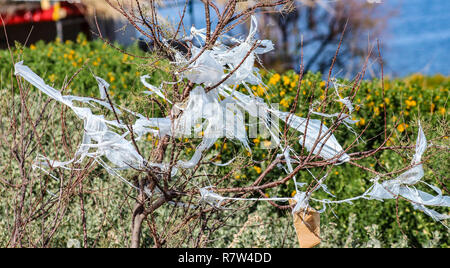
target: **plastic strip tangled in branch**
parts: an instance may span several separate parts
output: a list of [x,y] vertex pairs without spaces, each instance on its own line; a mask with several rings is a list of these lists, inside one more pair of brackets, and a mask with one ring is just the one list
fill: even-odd
[[[150,90],[145,94],[155,94],[173,105],[173,114],[181,114],[172,120],[168,117],[164,118],[147,118],[140,114],[113,106],[105,101],[109,84],[97,76],[101,100],[86,97],[64,96],[58,91],[49,86],[37,75],[21,62],[15,64],[15,74],[23,78],[51,98],[71,108],[78,118],[84,121],[84,132],[83,139],[73,159],[62,162],[55,161],[40,157],[34,167],[50,166],[54,168],[65,168],[74,163],[79,163],[85,158],[92,158],[109,172],[135,187],[120,176],[119,171],[128,168],[144,169],[157,168],[168,172],[170,164],[166,163],[149,163],[139,154],[131,141],[127,139],[131,130],[138,141],[144,135],[180,137],[199,134],[203,131],[204,136],[191,159],[184,161],[180,160],[172,170],[172,176],[176,176],[179,169],[188,169],[196,167],[200,160],[219,138],[225,137],[239,142],[250,152],[243,111],[263,122],[272,137],[277,143],[283,153],[277,157],[284,157],[288,174],[293,172],[291,155],[295,155],[295,151],[289,147],[284,148],[279,141],[281,130],[271,128],[274,124],[270,114],[285,122],[290,128],[299,132],[298,142],[309,151],[336,165],[350,161],[350,156],[346,154],[331,130],[326,127],[320,120],[304,118],[275,109],[256,96],[249,90],[249,95],[236,91],[232,85],[242,84],[249,89],[248,84],[257,84],[265,86],[254,64],[258,54],[266,53],[274,49],[270,40],[254,40],[257,29],[257,20],[252,16],[250,33],[244,41],[226,36],[221,39],[229,39],[238,44],[231,49],[219,41],[210,49],[192,47],[192,58],[189,59],[177,52],[175,64],[183,71],[179,75],[198,85],[191,92],[185,105],[173,103],[163,92],[163,85],[157,87],[149,84],[146,80],[149,76],[141,76],[141,83]],[[426,206],[450,206],[450,200],[436,187],[429,185],[437,194],[436,196],[417,190],[413,186],[421,181],[424,174],[420,159],[426,148],[426,139],[420,126],[416,149],[412,163],[413,167],[395,179],[379,183],[378,181],[361,196],[338,201],[312,199],[311,193],[299,191],[298,187],[305,186],[294,179],[297,195],[292,198],[230,198],[221,196],[213,192],[211,186],[200,189],[201,201],[218,208],[227,200],[284,201],[294,200],[296,204],[293,213],[308,207],[310,201],[322,203],[325,209],[327,204],[349,203],[359,199],[391,199],[401,196],[410,201],[414,207],[426,213],[436,220],[448,219],[449,215],[442,215]],[[130,129],[124,122],[106,120],[103,115],[95,115],[89,108],[74,106],[73,101],[91,104],[96,104],[119,113],[122,109],[138,118]],[[192,28],[189,39],[196,38],[202,44],[205,40],[205,31]],[[345,104],[351,114],[354,108],[349,98],[341,98],[336,87],[337,101]],[[325,177],[318,181],[319,186],[316,190],[322,189],[334,197],[323,183]],[[348,124],[356,123],[343,113],[340,120]],[[330,115],[315,113],[325,117],[335,117],[339,114]],[[125,134],[117,134],[116,129],[121,130]],[[204,89],[217,85],[208,90]]]
[[[438,188],[421,181],[424,175],[423,165],[421,163],[421,158],[427,147],[427,141],[423,131],[419,123],[419,131],[416,144],[416,151],[413,157],[411,164],[413,167],[400,175],[397,178],[380,183],[377,180],[372,190],[366,195],[370,198],[379,200],[388,199],[394,199],[401,196],[410,201],[414,208],[422,211],[433,218],[434,220],[439,221],[450,218],[450,215],[443,215],[431,209],[427,208],[427,206],[439,206],[450,207],[450,196],[443,196],[442,191]],[[428,186],[438,194],[433,196],[425,192],[416,189],[414,186],[420,182],[422,182]]]

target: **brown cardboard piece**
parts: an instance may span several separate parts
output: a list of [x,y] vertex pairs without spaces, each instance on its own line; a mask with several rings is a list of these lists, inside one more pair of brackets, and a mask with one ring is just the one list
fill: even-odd
[[320,213],[313,209],[309,208],[305,211],[304,209],[294,214],[294,225],[298,238],[300,248],[311,248],[321,243],[320,232]]

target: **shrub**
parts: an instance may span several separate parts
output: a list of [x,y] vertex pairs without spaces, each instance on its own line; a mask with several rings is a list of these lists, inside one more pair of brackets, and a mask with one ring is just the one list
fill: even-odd
[[[131,103],[140,101],[144,89],[139,80],[140,74],[151,73],[153,85],[160,83],[166,75],[163,70],[169,66],[167,61],[156,62],[159,68],[149,65],[156,57],[145,55],[151,59],[144,59],[125,55],[99,41],[89,42],[81,35],[76,42],[67,42],[63,44],[57,41],[47,44],[40,42],[28,48],[17,45],[13,55],[18,59],[21,54],[27,65],[36,70],[40,70],[40,75],[49,83],[60,86],[83,66],[83,70],[75,78],[69,91],[75,95],[98,96],[97,85],[92,73],[106,79],[111,85],[111,92],[116,101]],[[363,81],[360,90],[354,100],[356,107],[354,119],[359,120],[354,129],[359,132],[369,124],[372,124],[365,136],[371,137],[383,130],[384,124],[383,115],[386,107],[388,129],[394,130],[394,135],[388,146],[402,144],[406,142],[411,143],[411,133],[415,138],[416,124],[420,118],[430,134],[429,138],[435,144],[448,144],[447,105],[450,78],[439,75],[426,77],[417,74],[401,79],[386,79],[383,92],[382,82],[378,79]],[[410,246],[424,246],[429,241],[439,236],[439,246],[446,247],[450,244],[447,229],[433,221],[421,212],[416,212],[407,204],[399,202],[398,214],[395,201],[388,201],[381,205],[375,201],[356,201],[354,206],[340,205],[336,217],[330,211],[322,216],[323,226],[335,226],[328,234],[333,243],[327,244],[336,246],[367,245],[367,241],[381,240],[381,246],[390,246],[403,242],[402,228],[410,240]],[[298,74],[292,71],[281,74],[261,72],[265,82],[269,87],[269,95],[271,103],[279,103],[286,112],[291,108],[296,97]],[[361,194],[369,183],[370,178],[364,177],[360,169],[350,166],[338,167],[327,184],[331,192],[337,195],[339,199]],[[323,80],[321,73],[309,73],[303,78],[296,115],[306,116],[309,106],[309,97],[313,94],[320,97],[326,92],[327,82]],[[236,225],[245,223],[270,214],[270,217],[290,217],[285,213],[277,212],[267,207],[253,206],[250,210],[236,218]],[[426,176],[432,177],[435,169],[444,175],[448,170],[448,154],[431,156],[427,164],[428,170]],[[406,155],[390,156],[388,162],[393,166],[384,166],[383,157],[379,161],[367,159],[367,164],[377,169],[396,169],[409,161]],[[239,185],[248,178],[259,174],[267,163],[262,163],[243,169],[233,175],[234,184]],[[289,220],[268,229],[269,234],[259,234],[262,240],[273,239],[271,246],[283,246],[282,238],[272,234],[282,234]],[[117,212],[110,230],[118,230],[100,240],[99,245],[108,246],[118,242],[109,242],[110,237],[119,236],[122,230],[118,228],[120,209],[117,203],[113,209]],[[235,144],[219,142],[216,146],[216,151],[221,154],[218,160],[224,162],[231,159]],[[11,73],[11,68],[8,51],[0,51],[0,70],[3,82]],[[269,196],[293,195],[293,185],[289,183],[287,187],[280,190],[265,192]],[[338,91],[344,96],[348,96],[352,88],[352,81],[338,80],[343,86]],[[251,157],[255,160],[264,159],[268,151],[260,149],[242,157]],[[238,238],[233,238],[233,234],[223,230],[217,234],[226,237],[229,244],[241,245]],[[374,148],[383,140],[381,138],[361,141]],[[145,56],[135,45],[128,50],[139,56]],[[113,195],[123,194],[124,188],[116,186]],[[341,137],[343,143],[351,141],[351,133]],[[255,86],[250,89],[262,96],[264,91]],[[257,138],[251,141],[256,145],[264,143],[263,138]],[[338,104],[327,114],[337,112],[342,107]],[[69,232],[72,225],[68,224],[62,229]],[[329,94],[334,94],[334,90],[329,84]],[[382,230],[375,239],[376,230]],[[396,213],[402,230],[396,221]],[[444,186],[448,187],[448,182],[443,182]],[[61,235],[61,239],[66,239],[66,235]],[[102,220],[94,218],[95,223]],[[65,245],[61,240],[58,245]],[[91,220],[96,215],[90,215]],[[350,236],[352,242],[347,241]],[[110,198],[119,202],[116,198]]]

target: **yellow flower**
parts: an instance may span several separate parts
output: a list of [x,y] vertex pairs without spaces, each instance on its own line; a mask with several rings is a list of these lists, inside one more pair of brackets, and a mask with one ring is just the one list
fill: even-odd
[[285,86],[288,86],[291,82],[289,78],[290,77],[284,76],[283,77],[283,82]]
[[294,197],[297,193],[295,190],[291,193],[291,197]]
[[408,126],[407,124],[403,123],[401,124],[399,124],[397,128],[398,131],[400,132],[404,132]]
[[446,113],[446,109],[443,107],[442,106],[439,110],[439,112],[442,116],[443,115]]
[[47,57],[50,57],[52,55],[53,51],[53,47],[52,46],[49,48],[49,52],[47,53]]
[[283,97],[286,93],[284,90],[280,92],[280,96]]
[[271,141],[264,141],[263,143],[266,148],[270,147],[272,145]]
[[291,82],[290,87],[292,88],[296,87],[296,82],[294,81],[295,82]]
[[409,100],[405,100],[406,106],[407,104],[407,109],[409,109],[411,107],[417,106],[415,105],[417,104],[415,100],[412,100],[412,97],[410,97]]
[[253,167],[258,174],[260,174],[262,170],[260,167],[256,166]]
[[378,116],[380,113],[380,109],[377,107],[375,107],[374,110],[375,115]]
[[269,80],[269,85],[275,85],[280,81],[281,77],[279,74],[274,74]]
[[256,138],[252,141],[256,144],[259,144],[260,143],[260,139],[258,138]]
[[260,85],[259,85],[257,89],[257,94],[260,96],[264,96],[265,91],[263,87]]
[[30,47],[31,50],[35,50],[36,48],[36,47],[33,43]]
[[326,86],[326,82],[325,81],[321,81],[320,86],[321,88],[322,86],[322,88]]
[[361,126],[365,125],[365,119],[363,118],[361,118],[359,122],[359,123]]
[[49,77],[49,79],[52,83],[53,82],[56,80],[56,75],[55,74],[51,74]]
[[290,107],[289,106],[289,104],[287,100],[286,99],[282,99],[280,102],[280,106],[281,105],[286,108]]

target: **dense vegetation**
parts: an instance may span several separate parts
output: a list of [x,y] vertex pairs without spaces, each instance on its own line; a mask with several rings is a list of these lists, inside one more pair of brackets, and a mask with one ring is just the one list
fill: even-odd
[[[417,74],[401,79],[385,79],[384,94],[381,81],[377,79],[363,81],[355,99],[356,110],[353,116],[358,122],[354,127],[357,133],[371,124],[358,146],[374,148],[383,140],[378,134],[382,132],[385,124],[384,115],[386,107],[386,122],[388,129],[395,132],[387,146],[410,144],[415,142],[418,121],[420,120],[431,143],[448,146],[448,112],[447,108],[450,78],[439,75],[428,77]],[[138,105],[141,110],[146,98],[140,93],[146,89],[139,82],[140,75],[150,73],[154,84],[160,83],[170,65],[167,61],[159,61],[152,65],[148,64],[152,60],[129,56],[113,49],[100,41],[88,41],[81,35],[76,42],[54,42],[49,44],[39,43],[26,48],[19,45],[14,49],[15,57],[19,57],[49,83],[57,89],[84,65],[84,69],[76,76],[66,94],[89,96],[98,96],[97,84],[92,74],[102,77],[111,84],[111,94],[117,102],[127,105]],[[334,206],[321,217],[326,239],[324,246],[428,246],[449,247],[450,241],[447,229],[421,212],[415,210],[405,202],[399,201],[398,215],[395,201],[382,202],[360,200],[351,205],[345,204]],[[117,180],[109,180],[105,172],[99,170],[87,186],[92,190],[92,196],[87,196],[88,228],[89,237],[96,246],[125,246],[129,243],[125,234],[129,229],[129,204],[124,204],[123,196],[132,190]],[[289,212],[276,210],[265,204],[251,206],[246,213],[230,219],[229,226],[217,232],[217,240],[207,246],[297,246]],[[336,168],[327,183],[329,189],[339,200],[363,193],[370,184],[371,175],[351,165],[343,165]],[[289,110],[295,99],[299,75],[291,71],[281,74],[262,71],[263,78],[269,88],[267,98],[272,103],[279,103],[282,109]],[[327,84],[320,73],[307,73],[302,81],[299,97],[299,106],[296,112],[299,116],[306,116],[310,97],[312,93],[318,100],[322,99]],[[53,246],[65,246],[68,239],[81,239],[78,202],[67,213],[68,220],[60,227]],[[410,161],[410,155],[381,154],[380,158],[368,159],[362,164],[380,171],[394,170],[404,166]],[[449,154],[435,155],[429,150],[429,159],[425,165],[426,181],[435,184],[434,173],[446,174],[449,170]],[[0,189],[0,246],[9,238],[6,230],[10,207],[9,198],[15,194],[2,185]],[[12,70],[9,51],[0,51],[1,92],[10,89],[7,82]],[[235,172],[231,183],[238,185],[245,183],[245,179],[263,172],[266,162],[257,165]],[[231,140],[216,144],[216,152],[224,149],[217,160],[225,162],[231,159],[236,147]],[[293,195],[293,184],[278,190],[265,192],[267,196]],[[265,158],[268,150],[256,149],[242,157],[251,157],[256,160]],[[349,143],[356,137],[346,131],[338,131],[337,136],[343,144]],[[352,81],[341,80],[340,94],[347,95],[353,87]],[[268,142],[262,136],[251,140],[256,147]],[[252,90],[262,97],[266,94],[262,88],[253,85]],[[137,55],[144,55],[136,46],[128,50]],[[187,154],[194,152],[195,144],[187,144]],[[107,225],[104,233],[97,233],[98,225]],[[170,213],[163,209],[156,214],[163,218]],[[440,182],[443,189],[449,189],[450,183]],[[1,163],[8,157],[7,153],[1,152]],[[107,210],[105,218],[99,218],[100,212]],[[325,111],[329,113],[338,111],[341,105],[335,104],[336,111]],[[408,238],[408,242],[403,239],[402,230]],[[256,224],[259,228],[249,228]],[[106,189],[99,195],[100,189]],[[240,90],[246,91],[241,85]]]

